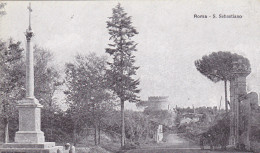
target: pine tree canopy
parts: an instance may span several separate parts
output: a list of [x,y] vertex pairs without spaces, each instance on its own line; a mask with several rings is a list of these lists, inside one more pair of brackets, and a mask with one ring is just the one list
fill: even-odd
[[224,81],[230,80],[232,77],[232,72],[234,69],[233,63],[238,62],[240,69],[241,67],[240,71],[250,71],[250,63],[248,59],[240,55],[236,54],[232,54],[231,52],[226,52],[220,51],[218,52],[214,52],[209,55],[206,55],[201,58],[203,59],[197,60],[195,61],[195,65],[198,71],[204,75],[209,79],[214,82],[217,82],[221,80]]
[[137,43],[136,43],[130,39],[139,33],[137,31],[132,25],[131,16],[128,16],[124,11],[124,10],[119,3],[113,10],[113,14],[112,17],[109,17],[109,21],[107,21],[107,27],[110,36],[109,40],[114,43],[108,44],[110,48],[106,48],[106,52],[112,57],[112,62],[108,62],[110,69],[107,70],[108,79],[110,84],[111,89],[117,94],[120,99],[124,101],[127,100],[131,102],[137,102],[139,97],[135,95],[141,91],[136,87],[139,85],[139,79],[135,80],[132,76],[136,75],[136,70],[140,67],[134,66],[135,61],[133,53],[136,49]]

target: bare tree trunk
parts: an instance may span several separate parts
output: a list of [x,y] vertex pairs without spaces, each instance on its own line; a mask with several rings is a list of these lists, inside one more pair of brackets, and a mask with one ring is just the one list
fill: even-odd
[[219,112],[221,109],[221,107],[222,97],[221,95],[219,107]]
[[100,126],[100,122],[99,120],[98,133],[98,144],[100,144],[101,135],[100,131],[101,132]]
[[[50,128],[51,136],[50,137],[50,141],[51,141],[55,140],[53,138],[53,126],[54,112],[52,112],[51,108],[53,107],[52,104],[52,100],[50,97],[49,102],[50,102],[49,105],[49,109],[48,107],[49,111],[50,117],[49,115],[50,119],[50,125],[51,123]],[[54,95],[49,96],[51,97]]]
[[52,121],[53,117],[52,119],[52,114],[51,110],[49,110],[49,114],[50,126],[50,136],[49,140],[52,141],[53,141],[53,119]]
[[5,137],[4,142],[7,143],[9,142],[9,123],[8,118],[6,118],[4,119],[5,127]]
[[76,145],[77,141],[76,143],[77,139],[76,141],[77,137],[76,128],[76,122],[74,121],[73,135],[73,142],[75,147]]
[[3,111],[5,116],[4,119],[4,124],[5,128],[4,135],[5,133],[4,138],[5,136],[4,142],[7,143],[9,142],[9,123],[7,113],[7,101],[5,100],[3,100]]
[[94,131],[94,137],[95,145],[97,145],[97,126],[95,124],[94,127],[95,125],[94,129],[95,133]]
[[124,102],[121,98],[121,147],[125,145],[125,127],[124,112]]
[[102,115],[101,110],[101,102],[98,106],[99,111],[98,109],[99,113],[98,116],[99,114],[98,121],[98,143],[100,146],[101,132],[101,115],[102,117],[101,113]]
[[97,144],[97,127],[96,123],[95,110],[95,105],[93,101],[92,108],[92,114],[93,118],[94,130],[94,140],[96,146]]
[[227,95],[227,80],[224,81],[225,91],[225,108],[227,114],[228,112],[228,108]]

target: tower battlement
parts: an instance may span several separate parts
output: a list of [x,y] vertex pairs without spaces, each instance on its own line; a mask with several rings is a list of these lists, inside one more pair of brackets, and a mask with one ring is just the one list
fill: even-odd
[[149,98],[148,96],[148,101],[156,101],[165,102],[163,101],[167,102],[168,100],[168,96],[150,96]]

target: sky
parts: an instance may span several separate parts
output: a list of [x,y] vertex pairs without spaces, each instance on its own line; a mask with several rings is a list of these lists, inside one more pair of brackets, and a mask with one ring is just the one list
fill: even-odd
[[[260,0],[254,0],[249,1],[239,0],[183,0],[161,1],[149,1],[144,1],[35,1],[31,2],[32,8],[32,28],[35,35],[32,43],[50,50],[54,55],[55,63],[60,69],[64,68],[65,62],[72,61],[74,56],[78,53],[87,54],[91,52],[95,52],[99,55],[106,55],[105,48],[108,47],[109,39],[108,31],[106,28],[106,22],[112,14],[112,9],[120,2],[127,13],[132,17],[133,25],[139,33],[132,39],[138,43],[136,55],[136,65],[141,67],[137,72],[137,76],[140,80],[140,85],[141,91],[140,96],[142,100],[147,100],[148,96],[169,96],[169,102],[171,106],[177,105],[181,107],[202,106],[218,106],[222,95],[222,108],[224,108],[223,98],[224,98],[224,82],[213,83],[197,71],[194,65],[194,61],[199,59],[204,55],[219,51],[229,51],[242,55],[250,60],[252,70],[251,74],[247,77],[247,82],[248,92],[254,91],[260,94]],[[16,40],[22,42],[25,46],[25,38],[24,33],[28,26],[28,1],[24,1],[16,2],[8,1],[5,8],[7,15],[0,17],[0,39],[5,40],[11,37]],[[242,19],[234,19],[212,18],[212,14],[242,15]],[[194,18],[194,14],[201,15],[207,15],[209,18]],[[127,104],[127,109],[133,109],[136,107],[132,104]]]

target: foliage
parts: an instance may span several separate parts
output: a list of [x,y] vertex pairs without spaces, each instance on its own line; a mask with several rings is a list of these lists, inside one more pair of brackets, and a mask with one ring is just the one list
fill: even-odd
[[[224,110],[219,110],[218,111],[216,107],[199,107],[194,109],[196,113],[190,112],[191,108],[179,108],[177,109],[176,124],[178,127],[178,132],[185,136],[187,138],[192,140],[198,144],[202,145],[200,146],[206,145],[210,145],[213,147],[222,146],[224,149],[226,145],[229,137],[229,129],[230,123],[228,114],[226,114]],[[191,122],[187,124],[179,124],[180,122],[184,117],[185,116],[189,116],[189,118],[198,117],[199,121],[195,122]]]
[[209,130],[201,135],[201,139],[209,143],[213,146],[216,147],[221,146],[224,150],[228,144],[229,135],[230,129],[230,120],[228,116],[226,115],[221,117],[223,118],[219,120],[213,125],[213,126],[209,128]]
[[[76,55],[74,63],[66,63],[66,71],[65,69],[66,77],[66,84],[68,88],[68,90],[64,92],[67,96],[67,101],[71,105],[77,105],[81,106],[82,101],[88,101],[92,100],[97,101],[103,100],[106,95],[107,91],[106,91],[102,89],[106,87],[105,80],[105,67],[106,61],[105,57],[98,57],[93,53],[86,56],[80,55]],[[89,104],[91,103],[84,102],[84,103]]]
[[116,110],[112,110],[112,111],[107,112],[103,119],[103,126],[101,127],[103,131],[104,131],[116,140],[117,137],[119,137],[121,129],[120,131],[120,129],[121,125],[120,127],[120,112]]
[[42,114],[45,114],[44,116],[42,115],[42,129],[45,135],[46,141],[57,142],[62,143],[73,142],[73,125],[70,123],[73,123],[73,118],[71,118],[71,115],[69,115],[68,111],[64,112],[62,111],[58,111],[52,112],[49,114],[48,114],[50,111],[46,109],[42,109]]
[[0,72],[1,70],[0,83],[1,83],[0,90],[1,94],[3,94],[3,97],[8,97],[7,101],[9,101],[13,98],[17,96],[18,94],[22,95],[19,91],[22,87],[23,86],[22,82],[20,78],[23,78],[24,76],[22,72],[23,69],[22,64],[22,58],[23,58],[22,54],[23,50],[20,46],[21,42],[15,42],[11,39],[7,42],[9,43],[1,42],[0,43]]
[[213,147],[220,147],[223,149],[227,146],[229,137],[230,127],[230,122],[229,115],[228,115],[224,112],[221,114],[215,115],[213,120],[212,121],[208,120],[200,121],[195,123],[185,124],[187,125],[181,127],[180,129],[183,133],[184,131],[184,136],[194,141],[198,144],[199,144],[203,147],[208,145],[212,147],[210,148],[213,149]]
[[17,99],[21,99],[22,95],[26,94],[25,93],[23,89],[22,91],[23,85],[22,78],[24,78],[24,73],[22,73],[23,68],[22,65],[22,54],[23,50],[20,45],[22,43],[18,42],[14,42],[11,38],[8,42],[4,42],[0,41],[0,73],[1,71],[0,78],[0,97],[1,95],[0,104],[0,117],[1,119],[2,117],[5,130],[5,142],[9,142],[9,130],[8,128],[10,120],[14,118],[14,122],[17,115],[16,107]]
[[44,109],[58,109],[56,98],[55,100],[54,97],[55,92],[57,92],[59,88],[63,83],[61,80],[60,73],[57,68],[52,63],[53,59],[53,55],[49,50],[41,48],[35,45],[34,50],[34,68],[35,80],[34,78],[35,84],[35,96],[44,107]]
[[[127,143],[145,143],[149,141],[151,141],[152,135],[154,129],[152,124],[149,119],[148,116],[141,112],[139,112],[127,110],[125,114],[126,135]],[[109,134],[114,138],[119,135],[121,131],[120,128],[120,112],[115,110],[106,115],[106,120],[108,121],[103,124],[102,130]]]
[[130,140],[130,142],[132,142],[139,143],[144,142],[149,139],[150,134],[153,132],[152,125],[151,127],[150,121],[147,116],[142,113],[143,112],[126,111],[125,118],[126,118],[125,123],[126,121],[126,138]]
[[252,126],[251,133],[251,139],[250,137],[251,141],[254,141],[260,143],[260,128],[256,126],[254,126],[253,128]]
[[4,10],[6,3],[0,3],[0,16],[7,14],[6,13],[6,11]]

